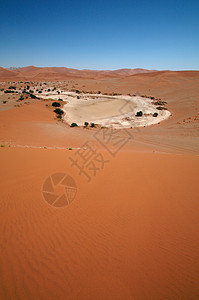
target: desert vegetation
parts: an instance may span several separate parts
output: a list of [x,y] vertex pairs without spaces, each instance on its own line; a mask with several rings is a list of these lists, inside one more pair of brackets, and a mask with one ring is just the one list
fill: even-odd
[[136,113],[136,117],[140,117],[144,114],[143,113],[142,111],[139,111]]
[[77,124],[73,122],[70,126],[71,127],[78,127],[78,125]]
[[5,89],[4,93],[15,93],[15,90],[8,90],[10,89],[6,90]]
[[156,106],[156,109],[161,110],[167,110],[167,108],[162,106],[158,106],[157,108]]
[[165,101],[159,100],[152,103],[155,105],[161,106],[167,104],[167,102]]
[[64,111],[62,109],[58,108],[57,107],[54,111],[55,113],[59,115],[63,115],[64,113]]
[[58,102],[53,102],[52,105],[54,107],[60,107],[62,105]]

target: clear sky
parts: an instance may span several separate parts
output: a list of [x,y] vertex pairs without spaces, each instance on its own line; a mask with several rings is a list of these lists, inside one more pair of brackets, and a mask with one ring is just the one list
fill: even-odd
[[199,0],[125,0],[55,0],[25,0],[8,0],[1,1],[0,32],[0,66],[4,67],[15,66],[21,67],[30,65],[41,66],[61,66],[80,69],[111,69],[128,68],[167,69],[173,70],[192,69],[199,70]]

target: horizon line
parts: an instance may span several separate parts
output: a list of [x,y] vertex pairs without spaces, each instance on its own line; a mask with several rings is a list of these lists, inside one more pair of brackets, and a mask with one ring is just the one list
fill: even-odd
[[99,69],[81,68],[80,69],[76,68],[63,66],[41,66],[31,65],[27,65],[25,66],[18,67],[14,66],[4,67],[1,68],[7,69],[14,68],[18,69],[31,67],[40,68],[61,68],[72,69],[80,71],[110,71],[127,70],[137,70],[141,69],[142,70],[155,71],[159,72],[164,71],[199,71],[199,67],[198,69],[188,69],[190,68],[184,69],[149,69],[141,67],[131,68],[127,67],[123,67],[114,69]]

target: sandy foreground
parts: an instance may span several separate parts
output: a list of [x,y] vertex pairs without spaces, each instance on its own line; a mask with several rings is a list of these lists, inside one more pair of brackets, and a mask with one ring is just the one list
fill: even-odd
[[[52,101],[43,100],[22,102],[19,107],[13,106],[15,99],[7,98],[0,115],[0,157],[1,161],[0,234],[0,269],[1,273],[0,286],[0,299],[7,299],[139,299],[199,299],[199,243],[198,234],[199,220],[198,215],[199,140],[198,77],[170,74],[151,76],[138,75],[131,83],[132,78],[102,81],[82,80],[70,83],[86,90],[118,91],[125,94],[140,91],[141,95],[153,95],[167,101],[170,116],[159,124],[137,128],[127,128],[113,131],[118,139],[106,143],[101,141],[111,133],[109,128],[72,128],[57,120],[50,105]],[[80,162],[89,146],[94,159],[86,168],[86,173],[80,170],[74,160]],[[67,190],[55,184],[63,173],[65,179],[73,178]],[[61,195],[66,191],[67,198],[52,198],[56,195]],[[129,90],[133,81],[135,91]],[[117,111],[111,111],[117,116]]]
[[[1,299],[166,299],[199,299],[198,272],[199,265],[198,212],[199,208],[198,193],[199,160],[197,156],[168,154],[120,152],[114,159],[105,153],[101,152],[110,161],[89,183],[84,175],[78,175],[78,170],[71,166],[69,158],[74,156],[73,151],[40,149],[1,148],[1,252],[0,261],[2,277],[0,291]],[[48,176],[60,172],[69,174],[76,180],[77,192],[75,200],[66,208],[54,208],[46,202],[42,194],[42,185]]]

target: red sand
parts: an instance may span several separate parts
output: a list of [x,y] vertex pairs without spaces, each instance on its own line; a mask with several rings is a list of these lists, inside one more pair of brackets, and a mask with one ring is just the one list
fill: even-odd
[[[68,158],[74,151],[38,149],[20,149],[8,148],[1,150],[1,178],[3,179],[1,191],[1,254],[0,258],[2,269],[1,299],[148,299],[195,299],[199,298],[198,271],[199,266],[198,213],[199,208],[198,195],[199,158],[195,156],[160,154],[120,153],[88,184],[83,175],[79,176],[76,169],[71,167]],[[44,181],[51,173],[66,172],[75,178],[78,188],[77,197],[69,207],[57,209],[52,207],[43,200],[41,189]]]
[[[42,101],[0,112],[0,143],[11,147],[0,147],[1,162],[0,239],[1,252],[0,259],[1,276],[0,285],[0,299],[137,299],[199,299],[199,244],[198,233],[199,221],[198,214],[199,208],[198,195],[199,157],[198,103],[199,97],[198,72],[159,72],[148,74],[141,74],[123,78],[100,80],[79,79],[75,82],[86,90],[118,91],[122,93],[136,92],[161,98],[169,103],[167,105],[172,114],[170,118],[158,125],[142,128],[139,132],[129,129],[135,139],[126,146],[113,158],[101,147],[97,148],[109,162],[88,184],[83,174],[79,176],[77,168],[71,166],[69,158],[75,156],[76,150],[41,149],[37,147],[81,147],[85,141],[95,142],[94,135],[98,129],[70,128],[54,119],[54,114]],[[42,193],[42,186],[47,176],[58,172],[67,173],[75,179],[78,189],[76,199],[67,207],[58,209],[49,205],[44,199]]]
[[0,67],[0,81],[15,80],[15,81],[22,80],[61,80],[73,78],[88,78],[92,79],[93,78],[97,79],[102,78],[114,78],[128,76],[136,74],[154,72],[154,70],[138,69],[122,69],[111,71],[107,70],[103,71],[93,70],[78,70],[69,68],[61,67],[41,67],[30,66],[22,68],[15,70],[10,70]]

